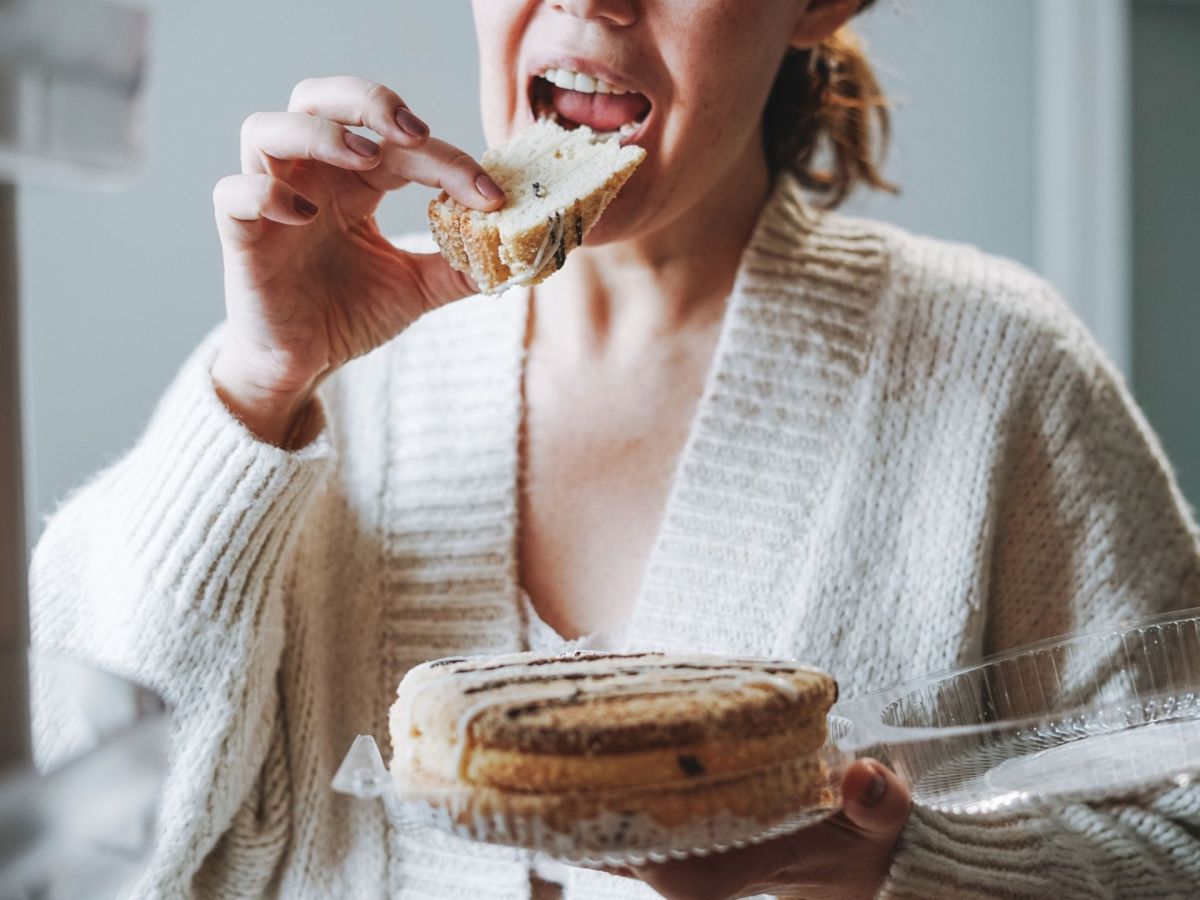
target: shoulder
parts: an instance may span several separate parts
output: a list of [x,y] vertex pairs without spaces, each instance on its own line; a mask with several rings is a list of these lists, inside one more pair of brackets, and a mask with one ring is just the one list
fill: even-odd
[[879,235],[885,248],[887,272],[886,292],[891,313],[899,324],[936,330],[952,328],[965,338],[985,336],[998,330],[1007,331],[1009,338],[1052,344],[1083,344],[1077,349],[1091,351],[1094,347],[1083,323],[1049,281],[1019,262],[992,254],[972,245],[921,235],[885,223],[858,219],[859,227],[870,228]]
[[869,329],[876,347],[891,341],[914,342],[908,349],[938,352],[1020,354],[1035,348],[1067,348],[1084,359],[1097,356],[1098,350],[1075,313],[1046,279],[1015,261],[992,255],[974,246],[917,234],[881,221],[812,207],[797,184],[787,179],[778,185],[750,246],[748,281],[752,288],[785,292],[801,302],[806,298],[851,304],[869,319]]
[[883,222],[827,212],[828,225],[846,231],[855,229],[875,236],[882,248],[883,268],[877,311],[877,338],[895,366],[906,360],[909,366],[950,378],[973,375],[1016,387],[1041,384],[1052,375],[1068,375],[1071,381],[1112,383],[1121,379],[1082,321],[1048,280],[1017,261],[990,254],[975,246],[917,234]]

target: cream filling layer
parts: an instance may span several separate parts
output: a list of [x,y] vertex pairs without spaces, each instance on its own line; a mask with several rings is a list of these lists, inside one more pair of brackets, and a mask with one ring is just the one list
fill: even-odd
[[[463,778],[469,785],[513,791],[548,792],[664,785],[734,774],[813,753],[824,744],[826,731],[824,721],[816,720],[774,735],[643,751],[597,755],[542,754],[477,746],[472,748]],[[438,766],[437,758],[426,760],[419,752],[418,761],[423,768]]]

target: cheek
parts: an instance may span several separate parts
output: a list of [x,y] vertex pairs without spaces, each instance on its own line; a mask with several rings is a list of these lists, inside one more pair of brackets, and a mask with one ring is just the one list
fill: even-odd
[[747,127],[755,127],[787,46],[787,16],[781,13],[775,0],[754,0],[763,4],[763,14],[749,17],[740,4],[725,2],[702,3],[693,15],[676,17],[664,33],[673,37],[661,43],[675,86],[674,106],[692,120],[714,130],[713,136],[744,132]]
[[473,0],[480,72],[480,97],[482,120],[488,144],[494,146],[507,140],[509,126],[517,101],[515,72],[522,27],[528,17],[527,12],[531,0]]

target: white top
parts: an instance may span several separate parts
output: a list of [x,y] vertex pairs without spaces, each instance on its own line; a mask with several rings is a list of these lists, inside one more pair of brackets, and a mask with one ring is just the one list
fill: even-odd
[[[784,177],[755,229],[729,299],[716,352],[627,627],[626,648],[786,656],[833,673],[847,698],[1039,638],[1200,603],[1200,549],[1194,522],[1158,445],[1119,377],[1063,302],[1034,274],[969,248],[806,207],[794,181]],[[133,897],[248,896],[529,900],[529,854],[389,828],[380,806],[333,794],[328,783],[357,733],[387,734],[386,715],[405,670],[432,657],[518,651],[524,646],[516,550],[528,291],[463,301],[430,314],[386,347],[343,368],[320,389],[326,422],[311,445],[291,453],[255,441],[217,399],[208,373],[220,336],[200,345],[162,400],[136,447],[64,502],[47,526],[31,564],[32,636],[36,647],[80,658],[156,688],[174,708],[173,763],[162,802],[158,846]],[[881,897],[1163,898],[1200,895],[1200,785],[1105,804],[971,819],[917,809],[902,834]],[[35,697],[35,744],[46,761],[87,736],[51,696]],[[646,886],[600,873],[571,874],[566,900],[654,897]]]
[[539,615],[530,597],[523,589],[519,593],[524,619],[526,644],[530,651],[552,654],[564,654],[580,650],[603,651],[614,651],[619,649],[625,638],[625,627],[595,632],[572,639],[563,637]]

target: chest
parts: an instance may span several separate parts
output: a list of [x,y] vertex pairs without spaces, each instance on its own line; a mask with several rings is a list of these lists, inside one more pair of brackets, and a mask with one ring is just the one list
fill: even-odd
[[522,434],[519,533],[519,578],[542,618],[564,636],[571,637],[616,627],[629,618],[669,500],[674,478],[703,389],[713,342],[705,339],[683,350],[615,371],[583,370],[567,376],[560,370],[531,358],[526,375],[526,411]]

